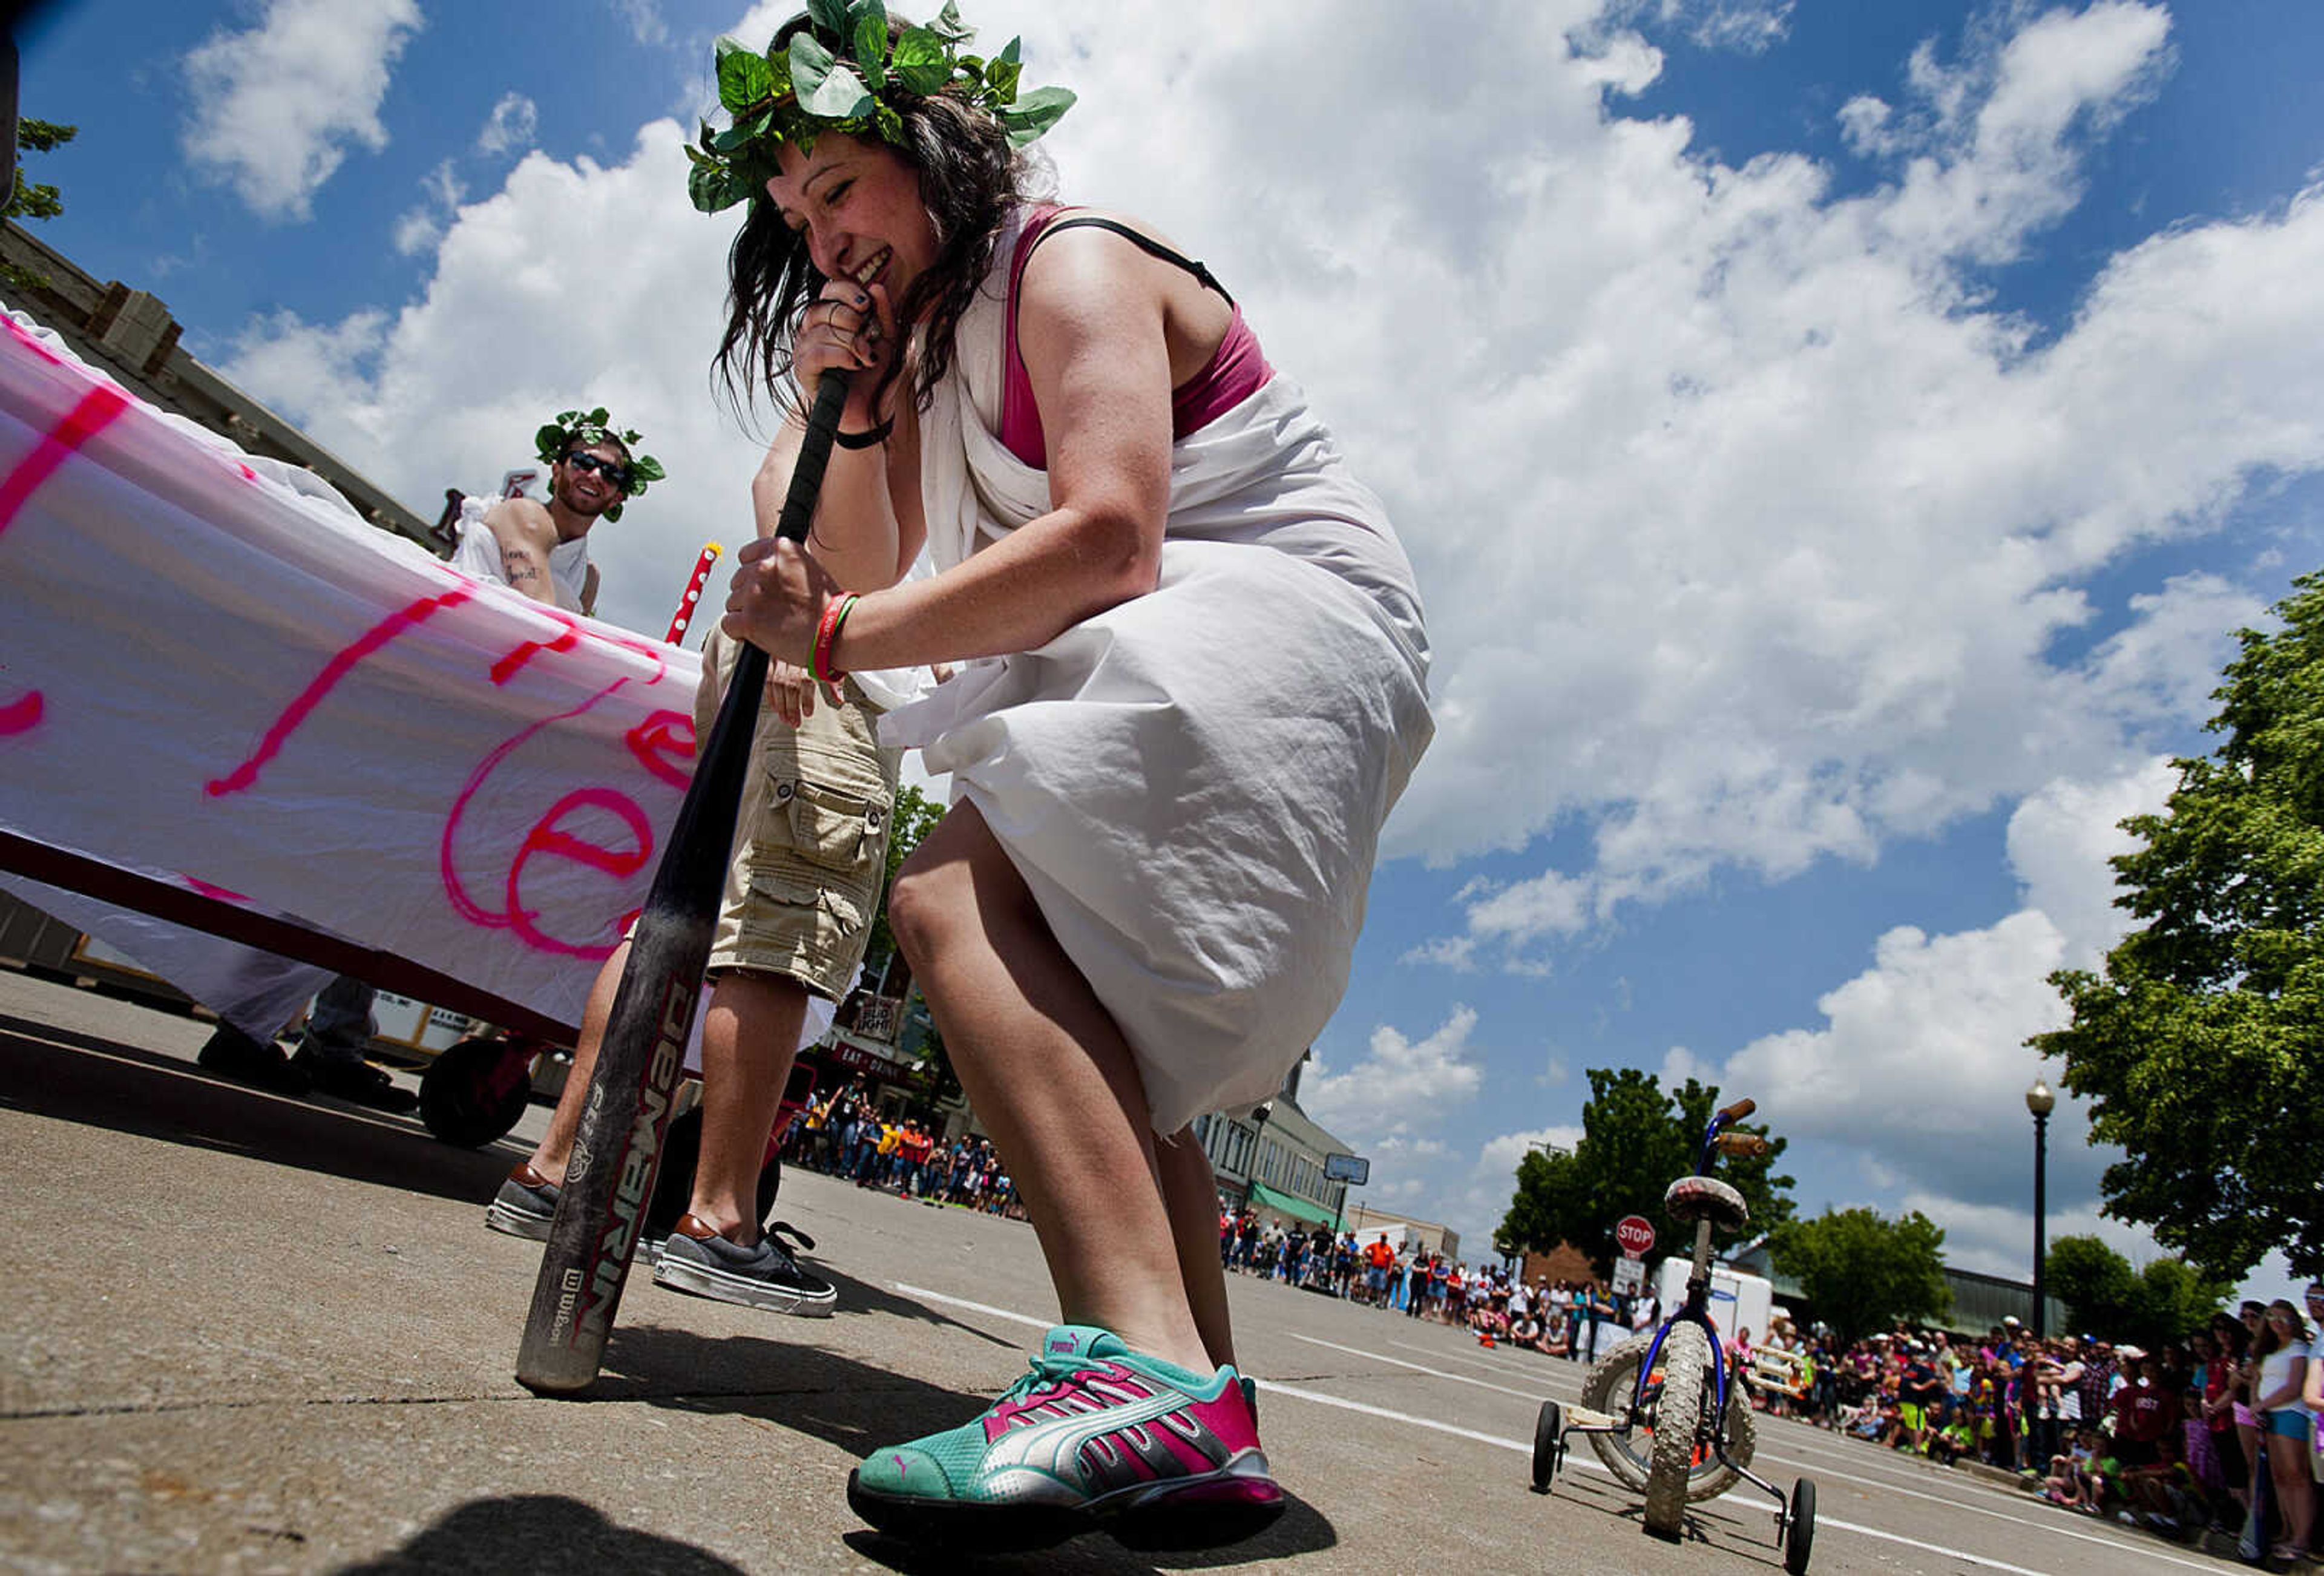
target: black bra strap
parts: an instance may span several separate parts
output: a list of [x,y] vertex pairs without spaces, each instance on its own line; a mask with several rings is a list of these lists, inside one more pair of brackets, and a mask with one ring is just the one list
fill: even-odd
[[1192,274],[1201,284],[1221,295],[1231,306],[1234,300],[1204,263],[1187,258],[1162,244],[1121,223],[1102,217],[1069,215],[1055,218],[1039,231],[1027,247],[1019,271],[1043,242],[1058,231],[1076,226],[1097,227],[1123,236],[1152,257],[1178,266]]

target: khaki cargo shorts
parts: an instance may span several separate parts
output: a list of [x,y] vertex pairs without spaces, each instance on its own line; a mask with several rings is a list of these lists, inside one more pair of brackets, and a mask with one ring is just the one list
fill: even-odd
[[[742,970],[786,977],[826,1000],[842,1000],[861,962],[881,896],[901,751],[882,749],[874,742],[877,711],[851,679],[843,687],[847,705],[835,707],[820,694],[813,713],[796,732],[762,709],[737,823],[737,834],[708,963],[711,972]],[[713,699],[733,667],[733,647],[713,630],[719,683]],[[715,705],[697,707],[698,737],[706,740]]]

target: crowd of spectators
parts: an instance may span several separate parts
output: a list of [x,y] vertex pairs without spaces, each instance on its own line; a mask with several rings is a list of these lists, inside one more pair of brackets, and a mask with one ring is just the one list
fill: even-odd
[[881,1112],[860,1080],[805,1106],[795,1114],[782,1138],[779,1151],[789,1162],[904,1197],[1021,1219],[1025,1213],[1013,1184],[988,1138],[964,1134],[947,1143],[917,1116]]
[[1320,1224],[1305,1230],[1265,1223],[1254,1210],[1222,1210],[1219,1232],[1222,1261],[1230,1270],[1331,1295],[1406,1316],[1465,1328],[1487,1346],[1507,1345],[1585,1361],[1636,1326],[1659,1319],[1659,1304],[1580,1283],[1537,1281],[1531,1286],[1503,1266],[1476,1265],[1421,1247],[1398,1245],[1385,1232],[1369,1233],[1370,1240]]
[[1948,1462],[1967,1458],[2026,1476],[2055,1504],[2190,1540],[2212,1528],[2237,1531],[2255,1557],[2307,1558],[2324,1475],[2318,1417],[2324,1413],[2324,1350],[2310,1357],[2324,1319],[2324,1280],[2307,1288],[2307,1314],[2288,1299],[2217,1313],[2203,1330],[2151,1350],[2083,1335],[2039,1341],[2013,1317],[1978,1340],[1904,1327],[1840,1347],[1821,1331],[1803,1333],[1783,1320],[1759,1343],[1739,1330],[1728,1351],[1761,1405],[1893,1449]]
[[[2209,1527],[2236,1531],[2266,1559],[2307,1558],[2324,1479],[2324,1280],[2308,1287],[2306,1315],[2290,1300],[2218,1313],[2200,1332],[2151,1350],[2083,1335],[2039,1341],[2014,1317],[1978,1339],[1905,1326],[1842,1345],[1821,1327],[1803,1332],[1785,1316],[1757,1338],[1746,1327],[1726,1345],[1755,1406],[1943,1463],[1969,1459],[2023,1475],[2058,1505],[2190,1540]],[[1607,1352],[1620,1337],[1659,1323],[1663,1310],[1652,1295],[1613,1295],[1591,1284],[1526,1282],[1520,1276],[1345,1230],[1271,1226],[1249,1209],[1220,1215],[1221,1258],[1228,1269],[1469,1330],[1482,1343],[1586,1361]]]

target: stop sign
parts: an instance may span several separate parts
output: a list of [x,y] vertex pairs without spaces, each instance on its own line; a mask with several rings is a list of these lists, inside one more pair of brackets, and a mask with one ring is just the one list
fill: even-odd
[[1640,1257],[1654,1246],[1655,1232],[1650,1221],[1641,1216],[1632,1215],[1618,1221],[1614,1230],[1618,1244],[1625,1254],[1631,1257]]

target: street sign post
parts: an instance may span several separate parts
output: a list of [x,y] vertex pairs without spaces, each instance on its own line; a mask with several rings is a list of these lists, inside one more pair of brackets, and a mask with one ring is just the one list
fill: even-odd
[[1325,1156],[1323,1173],[1326,1181],[1344,1182],[1356,1186],[1367,1185],[1369,1181],[1369,1158],[1350,1154],[1335,1154]]

